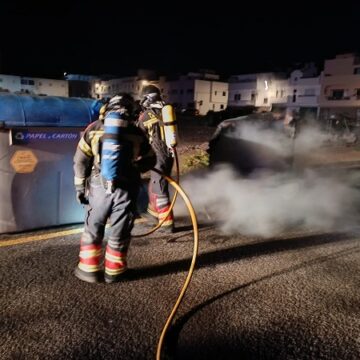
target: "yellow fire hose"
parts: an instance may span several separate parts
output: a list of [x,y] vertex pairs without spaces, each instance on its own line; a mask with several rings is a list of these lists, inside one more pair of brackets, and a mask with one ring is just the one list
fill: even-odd
[[191,279],[194,269],[197,255],[198,251],[198,245],[199,241],[198,236],[198,227],[196,215],[193,207],[187,195],[176,181],[170,177],[169,177],[154,169],[158,173],[166,179],[170,185],[174,187],[176,191],[180,194],[184,201],[189,211],[192,222],[194,234],[194,243],[192,259],[188,274],[185,281],[180,293],[172,310],[165,324],[161,333],[157,348],[156,360],[160,360],[162,347],[166,333],[184,296]]
[[132,237],[141,237],[146,236],[156,231],[164,222],[172,210],[176,201],[177,196],[178,192],[183,199],[189,211],[192,222],[194,234],[194,243],[192,259],[190,267],[186,279],[174,306],[171,311],[162,330],[159,340],[157,348],[156,356],[156,360],[160,360],[162,348],[167,331],[183,298],[191,279],[194,269],[199,246],[198,244],[199,240],[197,218],[193,207],[188,197],[184,191],[178,183],[179,181],[179,163],[176,148],[174,148],[174,154],[176,166],[177,181],[170,177],[165,175],[155,168],[151,170],[156,172],[160,175],[164,177],[168,182],[175,190],[175,192],[169,209],[163,219],[159,223],[146,233],[137,235],[133,235]]

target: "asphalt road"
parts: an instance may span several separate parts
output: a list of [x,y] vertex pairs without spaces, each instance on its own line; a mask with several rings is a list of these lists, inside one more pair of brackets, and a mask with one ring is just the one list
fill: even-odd
[[[200,245],[196,268],[192,280],[165,340],[161,359],[360,359],[360,233],[318,233],[307,230],[292,231],[273,238],[261,238],[223,235],[215,226],[208,224],[200,226]],[[183,285],[189,267],[193,249],[193,238],[189,220],[185,219],[182,223],[178,222],[179,232],[167,237],[159,234],[133,239],[129,254],[129,266],[136,270],[132,279],[116,284],[90,284],[82,282],[72,275],[77,263],[80,233],[41,240],[29,239],[30,234],[0,236],[0,356],[1,360],[14,359],[155,359],[160,334]],[[43,234],[70,229],[63,228],[40,232]],[[133,232],[142,231],[140,224]]]

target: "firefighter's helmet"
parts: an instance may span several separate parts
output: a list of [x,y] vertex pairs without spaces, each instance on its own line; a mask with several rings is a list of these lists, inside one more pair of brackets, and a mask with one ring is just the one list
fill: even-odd
[[149,105],[161,102],[162,102],[161,93],[159,88],[154,85],[147,85],[142,89],[140,102],[141,106],[146,107],[151,106]]
[[113,111],[117,110],[124,109],[128,115],[129,115],[133,113],[134,105],[134,100],[133,98],[130,94],[126,93],[119,93],[111,98],[108,103],[106,107],[106,111]]

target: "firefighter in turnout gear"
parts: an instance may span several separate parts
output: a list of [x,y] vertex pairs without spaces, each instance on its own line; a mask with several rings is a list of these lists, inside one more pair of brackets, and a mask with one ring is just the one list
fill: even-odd
[[[156,159],[155,155],[142,131],[135,124],[133,113],[133,98],[127,94],[119,94],[110,99],[100,113],[99,119],[90,124],[85,130],[78,144],[74,158],[75,187],[78,201],[86,207],[84,229],[80,243],[79,263],[75,270],[75,276],[84,281],[91,282],[98,282],[104,280],[108,283],[119,281],[127,269],[127,254],[136,211],[136,199],[140,188],[141,172],[145,172],[154,167]],[[105,251],[104,272],[102,268],[102,245],[106,225],[108,221],[110,225],[108,233],[108,239]]]
[[[140,101],[142,109],[139,116],[138,125],[144,132],[147,136],[152,147],[156,155],[156,163],[155,168],[166,175],[170,177],[174,161],[172,150],[173,144],[167,144],[165,137],[165,129],[162,114],[165,107],[171,105],[166,105],[162,99],[159,88],[153,85],[148,85],[143,88]],[[154,171],[150,171],[150,180],[148,190],[149,201],[147,211],[150,216],[157,221],[162,222],[168,211],[171,203],[169,196],[168,182],[161,175]],[[160,232],[171,233],[174,231],[174,218],[172,210],[159,229]]]

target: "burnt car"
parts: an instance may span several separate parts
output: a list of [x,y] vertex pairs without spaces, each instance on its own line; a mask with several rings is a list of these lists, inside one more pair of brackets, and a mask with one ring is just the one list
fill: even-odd
[[226,164],[231,166],[242,175],[249,175],[256,171],[262,170],[281,171],[288,170],[292,164],[292,141],[285,131],[283,122],[275,117],[271,113],[253,114],[225,120],[218,125],[215,132],[210,141],[208,150],[210,168],[220,164]]

